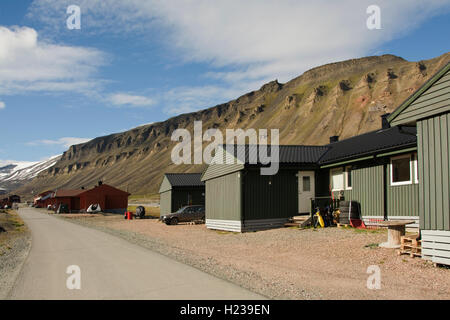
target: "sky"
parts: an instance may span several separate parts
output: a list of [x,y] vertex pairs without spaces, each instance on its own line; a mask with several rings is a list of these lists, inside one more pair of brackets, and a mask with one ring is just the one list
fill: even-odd
[[[84,142],[96,137],[127,130],[142,125],[165,120],[176,115],[206,108],[234,99],[275,79],[286,82],[311,68],[327,63],[372,55],[394,54],[411,61],[430,59],[450,51],[449,33],[450,29],[450,0],[343,0],[339,1],[265,0],[169,0],[165,1],[149,0],[0,0],[0,164],[16,161],[38,161],[63,152],[71,145]],[[368,28],[367,21],[372,19],[374,12],[367,8],[372,5],[379,6],[380,28]],[[80,29],[74,27],[73,11],[66,10],[73,5],[80,7]]]

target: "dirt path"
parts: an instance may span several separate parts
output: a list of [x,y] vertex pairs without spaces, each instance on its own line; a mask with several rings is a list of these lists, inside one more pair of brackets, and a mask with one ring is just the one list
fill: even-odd
[[[252,233],[238,234],[208,230],[202,225],[189,225],[167,226],[155,220],[140,220],[126,221],[116,216],[87,218],[72,216],[71,220],[111,233],[169,256],[269,297],[280,299],[450,299],[450,269],[436,268],[421,259],[404,256],[397,256],[394,250],[380,248],[376,245],[386,240],[385,230],[368,231],[332,228],[316,230],[280,229]],[[368,268],[373,264],[381,269],[381,290],[371,290],[367,288]]]

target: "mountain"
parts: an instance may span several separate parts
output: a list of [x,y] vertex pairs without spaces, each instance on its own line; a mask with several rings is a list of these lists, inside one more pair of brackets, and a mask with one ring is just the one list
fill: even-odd
[[143,126],[124,132],[96,138],[86,143],[72,146],[66,151],[55,165],[39,174],[32,182],[19,189],[19,193],[28,194],[31,190],[40,191],[50,188],[74,188],[93,186],[99,179],[135,194],[145,194],[156,193],[164,172],[199,172],[205,168],[201,165],[177,166],[171,163],[171,150],[175,144],[170,140],[171,134],[176,128],[185,128],[192,132],[194,119],[203,121],[203,130],[210,128],[226,129],[249,128],[278,128],[280,132],[280,144],[305,144],[309,145],[326,144],[331,136],[338,135],[342,139],[381,128],[380,116],[393,110],[450,60],[450,52],[434,59],[416,62],[410,62],[393,55],[374,56],[328,64],[309,70],[293,80],[283,84],[275,80],[264,85],[258,90],[246,94],[236,99],[205,110],[177,116],[164,121]]
[[34,178],[41,172],[48,169],[57,163],[62,156],[58,155],[42,161],[36,162],[13,162],[0,166],[0,193],[7,193],[7,192],[18,188],[30,182]]

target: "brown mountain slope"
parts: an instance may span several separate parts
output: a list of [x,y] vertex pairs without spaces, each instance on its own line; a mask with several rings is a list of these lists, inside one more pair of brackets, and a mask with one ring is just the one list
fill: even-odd
[[430,60],[418,62],[410,62],[392,55],[376,56],[350,60],[326,65],[312,69],[285,84],[274,81],[262,86],[260,90],[249,93],[230,102],[197,112],[177,116],[166,121],[140,127],[128,131],[94,139],[86,143],[70,147],[55,166],[42,173],[29,184],[17,191],[24,195],[50,188],[73,188],[93,186],[99,179],[135,194],[147,194],[157,192],[163,172],[200,172],[204,166],[177,166],[172,163],[170,157],[174,143],[170,141],[171,133],[177,128],[186,128],[193,132],[193,120],[202,120],[204,128],[234,129],[241,128],[278,128],[280,132],[280,144],[326,144],[331,135],[339,135],[341,139],[380,128],[380,115],[393,110],[440,68],[450,60],[450,52],[438,57]]

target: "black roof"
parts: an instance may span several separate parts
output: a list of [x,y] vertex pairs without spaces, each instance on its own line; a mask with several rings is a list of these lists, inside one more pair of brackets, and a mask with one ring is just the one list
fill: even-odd
[[[316,164],[319,160],[329,148],[328,146],[313,146],[291,145],[279,145],[279,163],[292,164],[300,163],[303,164]],[[236,145],[238,146],[231,145],[234,149],[234,156],[238,159],[247,164],[253,164],[255,160],[253,159],[259,160],[259,150],[262,145]],[[271,145],[267,145],[267,156],[270,157],[272,149]],[[243,152],[245,149],[245,162],[244,159]],[[228,145],[224,145],[223,148],[227,148]],[[260,164],[260,161],[256,162]]]
[[181,187],[200,186],[204,186],[204,182],[202,180],[201,182],[201,177],[202,173],[165,173],[166,176],[173,188],[174,187]]
[[396,126],[391,128],[379,130],[356,136],[340,141],[328,145],[329,149],[319,161],[320,164],[325,164],[347,159],[368,156],[383,151],[389,151],[402,148],[413,147],[417,145],[416,127],[400,127]]

